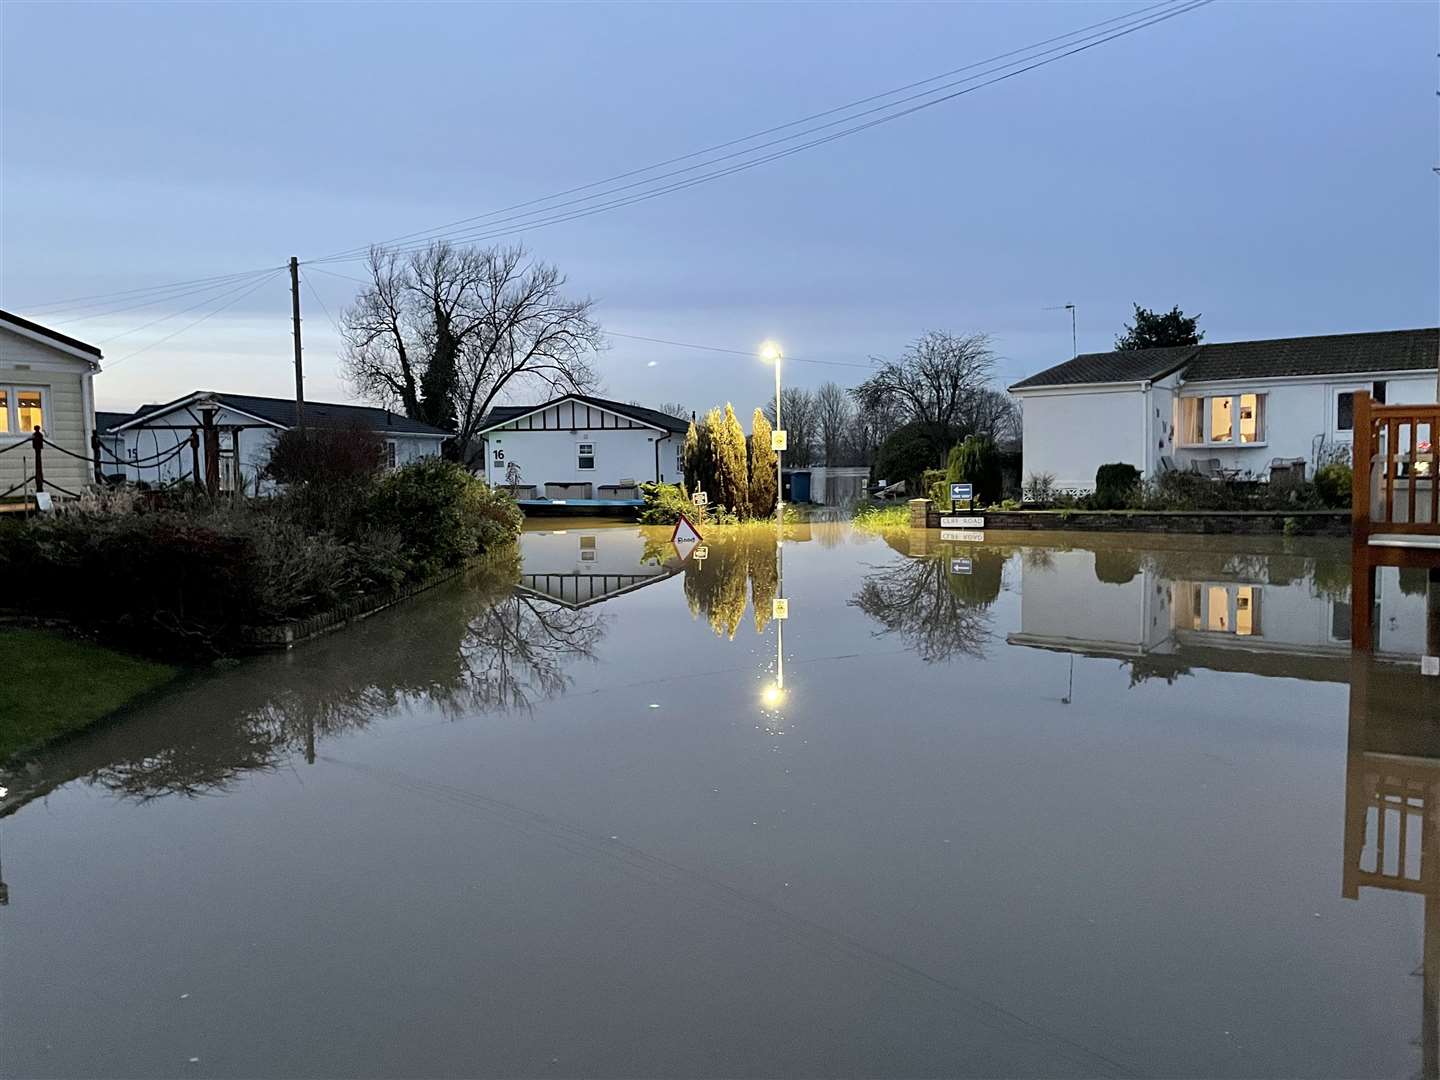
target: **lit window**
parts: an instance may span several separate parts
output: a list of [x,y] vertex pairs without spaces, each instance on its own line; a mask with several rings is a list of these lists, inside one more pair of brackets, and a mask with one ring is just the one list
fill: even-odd
[[1241,586],[1236,589],[1234,628],[1237,636],[1258,636],[1260,632],[1260,609],[1259,604],[1260,590],[1252,586]]
[[1244,394],[1239,396],[1239,420],[1240,442],[1245,443],[1255,443],[1263,440],[1263,421],[1264,395]]
[[10,429],[9,420],[9,391],[0,387],[0,434],[8,433]]
[[1228,445],[1238,441],[1243,444],[1256,444],[1265,442],[1265,394],[1248,394],[1181,398],[1179,405],[1178,433],[1181,446]]
[[1181,399],[1181,420],[1180,425],[1182,444],[1198,444],[1204,442],[1204,398],[1192,397]]
[[1229,612],[1229,594],[1226,586],[1211,586],[1208,590],[1208,605],[1206,629],[1217,632],[1225,632],[1230,629]]
[[595,458],[594,443],[577,443],[578,465],[579,470],[593,470],[595,467]]
[[[1261,614],[1262,587],[1253,585],[1240,585],[1181,583],[1176,592],[1177,605],[1173,625],[1216,634],[1232,634],[1238,637],[1258,637],[1262,635]],[[1187,598],[1189,611],[1184,610]]]
[[1233,423],[1233,399],[1228,397],[1210,399],[1211,403],[1210,414],[1210,441],[1216,443],[1227,443],[1232,441]]
[[38,429],[43,429],[42,401],[40,390],[17,390],[16,395],[18,430],[22,432],[32,432]]

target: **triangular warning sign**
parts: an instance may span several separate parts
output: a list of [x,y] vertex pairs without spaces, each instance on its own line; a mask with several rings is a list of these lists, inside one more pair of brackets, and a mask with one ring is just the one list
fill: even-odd
[[702,537],[694,525],[685,515],[681,514],[672,534],[672,543],[679,558],[683,561],[688,558],[691,553],[701,541]]

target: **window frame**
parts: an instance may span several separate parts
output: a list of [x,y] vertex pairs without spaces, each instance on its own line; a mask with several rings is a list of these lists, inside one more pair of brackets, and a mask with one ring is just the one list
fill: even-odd
[[398,444],[396,440],[388,438],[385,442],[385,456],[386,468],[393,471],[398,467],[397,463],[398,459]]
[[[577,471],[594,471],[596,467],[596,456],[595,448],[596,444],[592,441],[580,441],[576,443]],[[585,466],[584,461],[588,458],[590,464]],[[590,448],[587,454],[585,448]]]
[[19,395],[27,393],[37,394],[40,400],[40,430],[47,431],[47,422],[50,417],[50,403],[47,387],[14,383],[0,384],[0,393],[5,394],[4,413],[5,430],[0,430],[0,441],[13,442],[32,439],[33,431],[23,431],[19,429],[20,412]]
[[[1268,390],[1238,390],[1230,393],[1204,393],[1182,394],[1176,397],[1176,413],[1174,424],[1177,437],[1176,446],[1180,449],[1248,449],[1268,446]],[[1217,441],[1211,437],[1214,410],[1211,402],[1228,399],[1231,403],[1231,438]],[[1255,397],[1259,438],[1247,442],[1241,438],[1241,410],[1244,397]],[[1200,401],[1200,426],[1202,441],[1197,442],[1189,439],[1185,423],[1186,402]]]

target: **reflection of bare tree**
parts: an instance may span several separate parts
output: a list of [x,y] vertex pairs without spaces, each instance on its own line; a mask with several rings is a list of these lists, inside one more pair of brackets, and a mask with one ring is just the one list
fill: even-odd
[[879,568],[868,576],[850,603],[880,623],[884,633],[897,633],[909,646],[917,650],[927,662],[947,660],[962,655],[984,657],[984,647],[991,634],[989,609],[1001,590],[1004,561],[998,554],[977,555],[971,562],[971,574],[952,574],[948,558],[938,557],[907,559],[893,565]]
[[564,691],[570,682],[566,667],[577,659],[592,659],[605,627],[603,617],[593,609],[572,610],[531,597],[511,595],[517,565],[512,561],[435,591],[387,615],[376,617],[287,655],[259,658],[162,699],[138,716],[68,741],[38,758],[28,773],[3,780],[19,802],[81,776],[124,797],[147,799],[167,794],[198,795],[223,789],[247,772],[275,767],[286,754],[301,750],[313,757],[316,741],[361,727],[418,702],[449,716],[521,708]]
[[490,709],[528,708],[535,700],[552,697],[568,689],[571,680],[566,670],[568,662],[579,658],[594,660],[595,645],[603,631],[603,617],[593,609],[572,609],[518,595],[507,602],[490,607],[472,622],[460,652],[466,673],[462,692],[468,708]]

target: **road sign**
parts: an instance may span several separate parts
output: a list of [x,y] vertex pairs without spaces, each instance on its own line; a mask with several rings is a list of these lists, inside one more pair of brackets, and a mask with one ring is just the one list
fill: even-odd
[[788,619],[788,598],[772,598],[772,617],[777,620],[781,620]]
[[771,447],[772,451],[784,451],[788,449],[787,442],[787,429],[778,429],[771,432]]
[[708,545],[700,544],[694,548],[691,558],[697,562],[701,562],[708,558]]
[[985,538],[984,532],[977,530],[952,530],[942,529],[939,533],[939,539],[943,541],[983,542]]
[[678,557],[683,561],[688,558],[701,542],[701,535],[691,521],[682,514],[676,524],[672,536],[672,544]]
[[984,518],[980,516],[941,516],[941,528],[952,529],[984,529]]
[[972,560],[967,558],[950,559],[950,571],[951,575],[968,575],[972,574],[973,568]]
[[691,495],[692,504],[698,507],[703,507],[708,505],[708,494],[703,491],[698,491]]
[[950,483],[950,497],[952,502],[957,502],[964,501],[968,503],[973,500],[973,485],[970,483],[958,483]]

